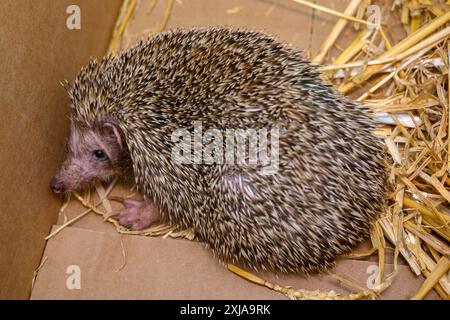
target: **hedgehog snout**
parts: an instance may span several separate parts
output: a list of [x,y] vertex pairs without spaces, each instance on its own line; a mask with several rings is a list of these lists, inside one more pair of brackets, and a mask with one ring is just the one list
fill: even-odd
[[65,185],[54,176],[51,180],[50,183],[50,188],[53,193],[58,194],[63,193],[65,190]]

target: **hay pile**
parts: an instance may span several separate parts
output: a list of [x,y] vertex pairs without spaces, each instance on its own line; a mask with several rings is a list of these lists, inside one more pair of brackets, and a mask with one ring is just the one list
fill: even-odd
[[[396,274],[397,255],[401,254],[416,275],[424,274],[426,280],[413,298],[422,299],[432,288],[445,300],[450,296],[448,273],[450,266],[450,225],[449,132],[450,84],[449,80],[450,36],[450,4],[443,1],[412,0],[408,1],[395,1],[388,10],[397,11],[407,33],[407,37],[393,44],[385,31],[390,29],[389,21],[375,28],[367,21],[354,23],[361,30],[353,42],[329,65],[322,68],[326,78],[344,95],[358,91],[356,100],[370,107],[380,124],[377,134],[384,137],[389,158],[390,181],[394,189],[389,199],[389,207],[386,213],[377,223],[372,233],[372,245],[378,251],[380,272],[374,292],[379,293],[389,285]],[[347,24],[349,20],[344,18],[338,22],[314,61],[321,63],[343,29],[342,24]],[[395,247],[395,268],[392,274],[384,275],[384,254],[387,244]],[[366,11],[370,1],[355,0],[350,3],[345,13],[352,15]],[[369,27],[361,28],[362,22]]]

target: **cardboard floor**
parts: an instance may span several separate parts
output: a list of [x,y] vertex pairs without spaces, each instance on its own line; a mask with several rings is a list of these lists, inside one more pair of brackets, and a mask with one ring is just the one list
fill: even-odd
[[[73,227],[69,227],[49,241],[44,254],[45,262],[40,271],[30,299],[286,299],[285,296],[247,281],[230,272],[212,256],[210,252],[199,243],[186,240],[151,238],[136,236],[122,236],[116,233],[103,232]],[[310,277],[295,275],[277,275],[261,273],[261,276],[266,280],[280,285],[303,289],[328,291],[333,290],[338,293],[348,294],[356,290],[341,283],[329,274]],[[364,287],[371,279],[375,263],[370,261],[361,261],[341,260],[333,272]],[[409,270],[408,266],[400,265],[399,274],[392,286],[383,293],[381,299],[408,299],[421,284]],[[74,271],[73,266],[79,267],[80,288],[73,288],[72,282]],[[435,294],[430,294],[427,298],[436,298]],[[392,271],[392,266],[388,265],[387,272]],[[125,252],[125,258],[122,253],[122,244]]]
[[[91,214],[69,227],[48,241],[43,257],[46,261],[39,271],[31,297],[33,299],[241,299],[286,299],[286,297],[263,287],[258,286],[238,277],[227,270],[224,265],[220,264],[202,244],[193,241],[118,235],[110,223],[104,223],[99,216]],[[306,55],[311,56],[318,50],[334,25],[336,18],[312,10],[289,0],[277,1],[266,0],[226,1],[176,0],[167,27],[188,26],[223,25],[244,26],[254,29],[263,29],[305,51]],[[150,14],[148,8],[151,1],[142,1],[127,28],[121,45],[126,48],[140,38],[154,32],[160,24],[166,2],[160,0]],[[312,276],[260,274],[265,279],[278,284],[301,289],[333,291],[346,295],[355,290],[340,282],[331,275]],[[352,280],[365,288],[373,277],[373,270],[377,264],[376,256],[365,260],[340,260],[332,272]],[[391,287],[382,294],[381,299],[409,299],[421,285],[423,278],[414,275],[404,261],[400,259],[399,274]],[[80,213],[85,209],[74,200],[63,216],[59,217],[58,225]],[[319,0],[315,2],[343,12],[348,1]],[[80,289],[70,289],[73,270],[71,266],[78,266],[80,273]],[[344,47],[355,31],[348,28],[339,42]],[[119,186],[112,193],[116,195],[129,194],[128,188]],[[362,252],[370,246],[367,242],[357,249]],[[392,262],[392,251],[388,250],[387,263]],[[426,299],[436,299],[437,295],[432,291]],[[328,60],[340,51],[334,47]],[[400,29],[391,37],[402,37]],[[392,271],[392,265],[388,263],[386,272]]]

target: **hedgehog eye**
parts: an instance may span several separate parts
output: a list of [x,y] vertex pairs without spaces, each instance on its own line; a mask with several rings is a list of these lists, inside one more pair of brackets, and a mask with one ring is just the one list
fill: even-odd
[[93,151],[93,155],[99,160],[107,160],[107,156],[106,154],[103,150],[99,149]]

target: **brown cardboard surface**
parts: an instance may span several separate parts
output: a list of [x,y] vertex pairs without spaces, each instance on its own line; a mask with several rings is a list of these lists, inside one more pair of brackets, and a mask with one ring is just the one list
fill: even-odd
[[[49,241],[44,254],[47,259],[40,271],[32,295],[31,299],[216,299],[286,299],[282,295],[244,280],[233,274],[220,264],[202,244],[193,241],[118,235],[69,227],[57,236]],[[331,290],[343,294],[350,293],[350,289],[329,275],[310,276],[261,274],[265,279],[281,285],[313,290],[319,289],[327,291]],[[420,285],[422,279],[415,278],[406,266],[399,266],[399,273],[392,286],[382,294],[381,299],[408,299]],[[375,266],[374,262],[345,260],[340,262],[333,272],[350,279],[364,287],[372,274],[368,268]],[[66,283],[75,274],[67,269],[74,265],[79,267],[80,289],[68,289]],[[432,291],[427,298],[436,298],[436,294]],[[122,241],[126,258],[122,256]],[[388,265],[387,273],[392,271],[392,266]],[[117,272],[125,262],[125,266]]]
[[[0,67],[0,85],[2,92],[0,99],[0,175],[2,182],[0,186],[0,213],[1,217],[0,232],[0,298],[28,298],[33,271],[38,265],[44,246],[43,238],[54,223],[59,202],[57,198],[51,195],[48,186],[49,180],[61,159],[67,133],[68,123],[66,115],[68,111],[68,100],[67,95],[59,83],[65,79],[71,80],[82,65],[86,63],[90,56],[100,56],[104,53],[113,28],[120,4],[119,0],[109,1],[107,8],[102,1],[79,0],[69,1],[38,1],[26,0],[16,1],[9,0],[0,2],[0,48],[1,52]],[[67,30],[66,25],[67,14],[66,8],[74,3],[81,8],[81,30]]]
[[[232,26],[237,26],[266,31],[277,36],[282,40],[302,49],[307,49],[312,39],[309,33],[311,21],[312,9],[297,4],[290,0],[217,0],[211,1],[199,0],[175,1],[166,29],[177,27],[225,25]],[[160,1],[149,15],[148,8],[150,1],[142,1],[140,8],[135,13],[127,28],[123,42],[124,47],[128,46],[142,37],[148,36],[149,32],[154,33],[160,25],[165,7],[165,1]]]

